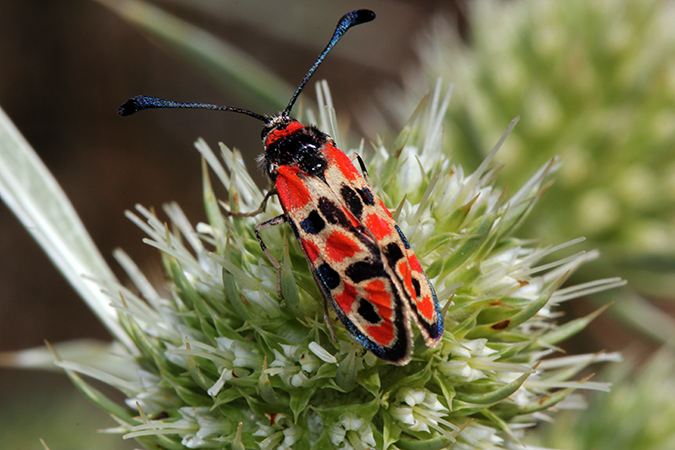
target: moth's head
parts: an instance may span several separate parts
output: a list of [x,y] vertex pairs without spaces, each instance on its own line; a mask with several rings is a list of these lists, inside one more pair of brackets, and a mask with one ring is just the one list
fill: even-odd
[[265,148],[266,149],[281,139],[287,138],[297,131],[305,127],[304,125],[288,115],[279,114],[272,117],[266,124],[261,133],[261,137]]

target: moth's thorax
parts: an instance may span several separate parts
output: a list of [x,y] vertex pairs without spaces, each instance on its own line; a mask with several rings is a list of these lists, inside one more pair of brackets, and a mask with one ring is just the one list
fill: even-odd
[[276,116],[263,130],[263,141],[265,152],[259,159],[259,165],[272,181],[276,179],[278,167],[287,166],[295,168],[300,176],[315,176],[323,178],[328,163],[322,151],[323,146],[327,143],[332,141],[329,136],[313,126],[305,126],[293,118],[282,116]]

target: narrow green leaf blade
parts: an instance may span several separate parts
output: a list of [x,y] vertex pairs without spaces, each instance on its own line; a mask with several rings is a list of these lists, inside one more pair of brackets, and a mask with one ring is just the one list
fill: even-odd
[[115,280],[113,273],[99,252],[67,197],[53,176],[6,114],[0,108],[0,196],[23,224],[78,293],[113,335],[128,347],[134,346],[118,322],[117,313],[110,305],[111,299],[101,292],[101,286],[91,279]]

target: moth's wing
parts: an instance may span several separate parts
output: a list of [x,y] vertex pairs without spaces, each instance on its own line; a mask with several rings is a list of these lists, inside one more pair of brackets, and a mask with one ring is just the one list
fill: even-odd
[[433,347],[439,342],[444,330],[444,326],[442,314],[435,290],[428,277],[422,268],[417,258],[399,227],[396,224],[396,229],[403,244],[411,273],[412,292],[416,295],[407,297],[410,304],[411,312],[424,338],[427,345]]
[[392,277],[399,285],[399,296],[405,299],[427,345],[434,347],[442,336],[444,326],[440,308],[435,291],[404,235],[383,203],[373,192],[365,178],[358,173],[347,156],[339,150],[328,147],[326,151],[333,163],[329,165],[332,175],[326,177],[333,191],[339,193],[344,203],[357,221],[370,232],[381,252],[383,261]]
[[381,359],[397,364],[404,364],[409,361],[411,350],[411,335],[408,302],[402,298],[399,287],[382,255],[377,241],[371,232],[362,225],[351,212],[355,204],[352,198],[350,207],[345,204],[345,196],[333,187],[344,185],[342,171],[329,164],[325,179],[331,179],[330,183],[320,178],[301,174],[298,169],[291,166],[282,166],[278,168],[275,184],[286,218],[291,226],[306,256],[322,294],[331,303],[343,325],[358,342]]

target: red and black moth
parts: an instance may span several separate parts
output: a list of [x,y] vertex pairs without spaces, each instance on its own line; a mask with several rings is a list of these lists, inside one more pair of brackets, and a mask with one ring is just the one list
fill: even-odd
[[[305,76],[285,109],[276,115],[263,115],[239,108],[200,103],[182,103],[144,96],[134,97],[120,107],[119,114],[125,116],[148,108],[196,108],[235,112],[251,116],[266,123],[261,133],[265,151],[258,163],[273,185],[256,211],[240,215],[254,215],[263,211],[270,196],[277,194],[284,214],[256,225],[254,231],[263,251],[279,272],[280,264],[267,249],[260,235],[260,230],[287,222],[290,226],[308,261],[315,280],[324,299],[324,316],[331,332],[327,303],[331,303],[339,319],[355,340],[378,357],[392,363],[402,365],[409,361],[412,350],[411,316],[416,323],[427,345],[433,347],[440,341],[443,331],[443,318],[434,289],[405,237],[384,204],[371,188],[364,164],[356,153],[352,159],[337,148],[329,136],[315,127],[302,124],[290,116],[290,111],[302,90],[325,57],[350,27],[374,20],[375,14],[367,9],[348,12],[341,18],[329,43]],[[358,160],[361,171],[357,170],[352,162],[354,158]]]

